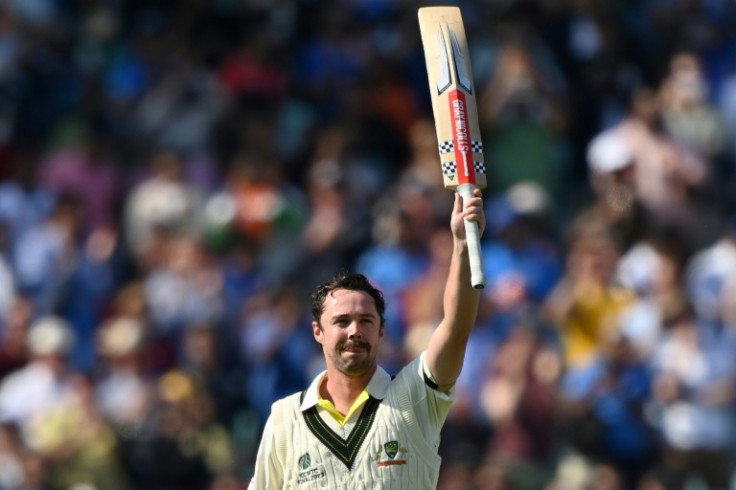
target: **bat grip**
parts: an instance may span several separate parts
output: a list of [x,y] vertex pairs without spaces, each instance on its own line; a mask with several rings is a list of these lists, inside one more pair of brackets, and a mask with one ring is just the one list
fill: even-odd
[[[476,289],[484,289],[486,282],[482,260],[478,222],[466,220],[464,222],[468,252],[472,286]],[[473,197],[473,193],[476,186],[472,184],[462,184],[456,188],[463,200],[463,205]]]

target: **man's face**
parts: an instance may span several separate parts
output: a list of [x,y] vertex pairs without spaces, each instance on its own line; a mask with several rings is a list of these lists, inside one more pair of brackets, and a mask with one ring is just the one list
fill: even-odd
[[322,344],[327,363],[346,375],[357,376],[371,372],[376,366],[377,348],[384,332],[374,301],[371,296],[361,291],[337,290],[327,295],[323,312],[319,324],[313,322],[313,334],[318,343]]

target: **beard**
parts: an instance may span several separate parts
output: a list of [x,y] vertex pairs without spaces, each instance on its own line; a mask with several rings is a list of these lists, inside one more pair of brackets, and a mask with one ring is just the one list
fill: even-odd
[[[341,372],[347,375],[354,376],[361,375],[370,370],[375,362],[375,358],[370,344],[359,341],[349,341],[336,345],[334,350],[329,354],[332,361],[336,368]],[[356,353],[346,352],[357,348],[362,350]]]

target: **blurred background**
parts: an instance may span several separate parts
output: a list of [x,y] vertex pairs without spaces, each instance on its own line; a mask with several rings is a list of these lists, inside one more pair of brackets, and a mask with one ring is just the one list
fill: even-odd
[[[243,490],[249,481],[263,424],[273,400],[304,388],[324,365],[310,331],[309,292],[314,285],[343,269],[365,272],[388,296],[387,330],[380,362],[392,373],[423,349],[439,318],[451,236],[447,231],[453,195],[442,188],[425,67],[415,11],[428,2],[380,0],[1,0],[0,5],[0,490]],[[441,490],[714,490],[735,488],[736,432],[736,3],[728,0],[470,0],[460,2],[470,47],[490,184],[484,195],[488,222],[483,248],[488,283],[440,450],[443,460]]]

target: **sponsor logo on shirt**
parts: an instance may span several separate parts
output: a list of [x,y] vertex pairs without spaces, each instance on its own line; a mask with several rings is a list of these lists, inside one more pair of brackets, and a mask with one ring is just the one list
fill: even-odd
[[306,483],[317,480],[326,476],[325,471],[320,467],[311,468],[312,462],[310,454],[308,452],[300,456],[297,462],[299,469],[301,470],[298,475],[298,480],[300,485]]
[[[383,447],[376,452],[375,459],[379,467],[388,466],[406,465],[408,461],[404,458],[396,459],[399,454],[405,456],[408,452],[408,450],[400,445],[398,441],[393,440],[383,444]],[[385,453],[385,457],[383,457],[384,451]]]

